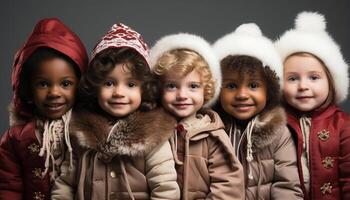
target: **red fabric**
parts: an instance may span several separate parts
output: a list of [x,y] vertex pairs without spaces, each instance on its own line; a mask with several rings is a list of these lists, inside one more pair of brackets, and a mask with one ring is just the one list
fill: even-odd
[[13,200],[28,199],[34,199],[35,192],[40,192],[41,195],[44,195],[44,199],[50,200],[50,182],[48,174],[42,179],[34,175],[33,171],[38,168],[44,169],[44,158],[32,153],[28,148],[31,144],[36,144],[40,146],[34,132],[35,122],[33,121],[24,125],[12,127],[2,137],[0,143],[0,199],[9,199]]
[[56,50],[68,56],[78,65],[78,66],[82,73],[86,67],[88,62],[88,58],[85,47],[77,35],[74,33],[59,20],[55,18],[48,19],[44,19],[38,22],[30,36],[23,46],[19,50],[16,54],[14,59],[12,75],[12,86],[14,93],[13,99],[16,112],[24,116],[32,116],[29,109],[25,102],[21,102],[18,95],[19,75],[21,72],[23,64],[27,59],[37,48],[42,47],[48,47]]
[[[350,199],[350,116],[343,112],[336,105],[332,105],[321,112],[314,112],[312,118],[310,136],[310,177],[311,181],[309,194],[305,195],[305,199],[320,200]],[[288,124],[292,129],[291,133],[296,135],[297,141],[297,150],[299,174],[302,184],[303,182],[301,163],[301,158],[303,141],[303,137],[299,123],[299,119],[290,113],[288,115]],[[322,160],[328,156],[334,158],[334,167],[327,169],[322,164]],[[331,193],[322,194],[321,189],[320,189],[324,184],[329,182],[332,186]],[[323,130],[329,131],[329,138],[325,141],[319,140],[318,133]]]

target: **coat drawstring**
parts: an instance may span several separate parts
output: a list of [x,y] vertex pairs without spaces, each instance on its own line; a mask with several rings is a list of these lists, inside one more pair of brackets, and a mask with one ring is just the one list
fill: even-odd
[[183,165],[183,162],[179,160],[179,159],[177,155],[177,130],[175,127],[174,132],[174,134],[172,138],[170,140],[171,149],[172,151],[175,163],[179,165]]
[[[55,159],[52,151],[57,148],[58,143],[60,143],[62,136],[62,132],[63,132],[66,145],[70,154],[70,167],[72,168],[73,164],[72,153],[72,149],[69,136],[69,124],[71,116],[71,110],[69,110],[66,114],[62,116],[62,119],[56,120],[51,121],[47,120],[44,122],[44,126],[43,139],[42,146],[39,153],[39,156],[43,157],[44,155],[46,156],[45,161],[45,169],[43,173],[42,172],[42,177],[44,177],[47,173],[49,169],[50,163],[50,157],[52,164],[53,176],[51,176],[51,179],[55,179],[56,175],[55,166],[56,168]],[[63,126],[62,124],[63,121]]]
[[[235,144],[236,146],[236,135],[237,135],[239,130],[238,130],[234,121],[231,124],[231,126],[229,130],[229,136],[230,138],[234,137],[233,144],[237,158],[239,159],[239,150],[242,140],[246,134],[247,136],[247,147],[246,151],[247,155],[246,154],[246,159],[248,163],[249,172],[248,173],[248,177],[249,179],[253,179],[251,164],[251,163],[253,160],[252,141],[252,134],[255,124],[257,120],[258,116],[255,116],[248,124],[245,130],[241,136],[237,146],[236,148]],[[232,128],[232,126],[234,130],[233,131],[234,132],[232,136]]]
[[[188,174],[189,168],[188,170],[189,166],[189,137],[187,133],[185,136],[185,145],[184,162],[184,179],[183,190],[183,194],[187,194],[188,186]],[[183,195],[183,198],[186,199],[187,199],[187,195]]]
[[132,192],[129,181],[127,175],[125,165],[122,159],[120,159],[122,174],[123,172],[123,176],[125,180],[127,192],[128,192],[129,196],[132,200],[136,200],[135,199]]
[[248,123],[247,127],[245,131],[247,131],[247,154],[246,158],[248,162],[249,170],[248,178],[251,179],[253,179],[251,163],[253,161],[253,157],[252,152],[253,154],[252,147],[252,141],[251,139],[254,126],[257,119],[257,116],[256,116]]

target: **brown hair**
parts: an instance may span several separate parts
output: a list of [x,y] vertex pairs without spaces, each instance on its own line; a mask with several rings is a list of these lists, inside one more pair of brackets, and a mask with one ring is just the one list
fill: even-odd
[[125,47],[121,48],[109,48],[102,51],[95,56],[91,62],[86,72],[83,76],[80,82],[78,89],[78,94],[79,108],[86,108],[92,111],[103,111],[98,104],[97,97],[98,89],[103,83],[106,77],[114,68],[116,64],[125,63],[127,68],[131,71],[132,75],[138,80],[142,82],[141,90],[142,92],[141,96],[142,98],[141,105],[139,109],[142,111],[148,111],[156,106],[156,98],[158,95],[158,89],[156,84],[152,78],[149,66],[145,60],[138,52],[131,48]]
[[174,72],[181,77],[185,76],[194,70],[196,70],[200,74],[202,83],[204,88],[204,102],[206,102],[213,98],[215,91],[215,81],[210,70],[208,63],[197,53],[191,50],[187,49],[174,49],[176,50],[171,50],[163,54],[158,60],[154,68],[154,72],[157,78],[162,82],[167,74]]

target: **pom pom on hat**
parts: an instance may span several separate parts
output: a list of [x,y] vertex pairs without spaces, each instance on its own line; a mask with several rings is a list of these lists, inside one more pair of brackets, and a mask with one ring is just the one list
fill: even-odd
[[237,27],[235,31],[224,36],[218,39],[213,45],[214,50],[220,61],[229,55],[236,56],[242,55],[254,57],[262,62],[264,66],[268,66],[275,71],[278,77],[281,77],[282,75],[283,66],[280,57],[273,44],[272,41],[263,35],[259,27],[254,23],[246,23],[248,24],[243,24]]
[[329,71],[332,77],[335,91],[335,102],[340,103],[347,98],[349,85],[348,66],[344,59],[339,46],[328,33],[326,30],[326,21],[324,16],[316,12],[300,12],[295,19],[295,28],[287,31],[274,43],[279,53],[283,62],[291,55],[300,52],[309,53],[320,59],[325,65]]
[[295,22],[295,28],[301,31],[308,31],[312,32],[315,31],[317,32],[326,30],[326,22],[324,16],[318,13],[310,12],[302,12],[296,17]]
[[248,24],[243,24],[236,28],[235,33],[238,34],[244,34],[249,35],[253,37],[255,36],[256,37],[262,36],[262,33],[259,27],[254,23],[246,23]]

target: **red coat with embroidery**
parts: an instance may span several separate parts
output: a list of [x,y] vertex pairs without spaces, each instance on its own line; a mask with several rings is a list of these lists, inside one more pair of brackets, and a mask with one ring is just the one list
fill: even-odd
[[[336,105],[330,105],[329,107],[321,112],[315,112],[312,116],[309,145],[310,151],[309,169],[310,171],[310,190],[308,195],[305,195],[305,199],[323,200],[350,199],[350,116],[343,112]],[[299,119],[290,113],[288,115],[288,124],[297,140],[297,145],[298,167],[301,184],[303,181],[301,159],[303,144],[303,135],[299,123]]]
[[52,184],[48,175],[41,179],[41,172],[45,169],[44,158],[38,156],[41,145],[35,134],[35,121],[33,113],[33,106],[27,102],[22,101],[19,96],[20,75],[25,62],[32,54],[36,50],[41,47],[46,47],[54,49],[64,54],[76,63],[81,73],[88,63],[88,58],[85,47],[78,37],[58,19],[53,18],[51,19],[44,19],[38,22],[28,39],[15,55],[12,74],[13,100],[13,108],[14,112],[9,115],[15,116],[17,122],[13,122],[10,118],[11,127],[2,136],[0,143],[0,200],[5,199],[17,200],[22,199],[31,199],[40,200],[49,199],[50,188]]
[[42,180],[41,173],[44,169],[44,157],[39,157],[40,144],[35,134],[35,122],[33,121],[22,125],[18,125],[11,128],[2,136],[0,144],[0,175],[1,179],[0,184],[0,199],[9,199],[13,200],[24,199],[35,199],[39,200],[44,199],[49,199],[50,195],[50,179],[48,173]]

